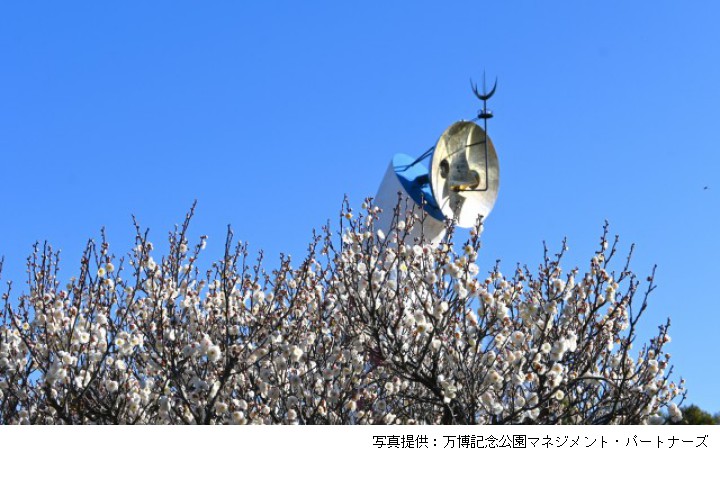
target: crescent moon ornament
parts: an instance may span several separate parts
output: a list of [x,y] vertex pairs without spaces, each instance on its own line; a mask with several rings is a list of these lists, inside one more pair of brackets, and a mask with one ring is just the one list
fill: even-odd
[[471,83],[471,87],[476,97],[482,101],[485,102],[491,98],[494,94],[496,90],[497,86],[497,77],[495,80],[493,87],[490,92],[485,93],[485,81],[483,77],[483,92],[482,94],[478,91],[477,84],[473,84],[472,78],[470,82]]

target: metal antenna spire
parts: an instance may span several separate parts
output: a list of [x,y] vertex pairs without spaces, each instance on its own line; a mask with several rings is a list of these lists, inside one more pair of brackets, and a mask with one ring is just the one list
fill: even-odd
[[474,84],[471,78],[471,87],[475,96],[483,102],[483,107],[478,113],[478,118],[483,120],[484,139],[485,161],[485,170],[487,173],[488,161],[488,132],[487,123],[488,119],[493,118],[493,114],[492,111],[487,109],[487,102],[495,93],[497,86],[497,76],[491,90],[488,93],[486,86],[485,70],[483,73],[483,88],[482,93],[478,91],[477,84]]

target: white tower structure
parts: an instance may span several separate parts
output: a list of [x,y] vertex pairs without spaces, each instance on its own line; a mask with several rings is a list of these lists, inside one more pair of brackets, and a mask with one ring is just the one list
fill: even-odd
[[[376,227],[387,233],[392,226],[394,211],[400,198],[399,218],[403,220],[410,208],[419,216],[423,209],[427,215],[421,227],[417,222],[408,240],[412,241],[422,235],[424,243],[436,245],[443,239],[446,229],[445,220],[454,220],[458,226],[466,228],[474,226],[479,217],[485,218],[493,208],[499,189],[499,165],[494,146],[485,129],[470,121],[460,121],[451,125],[441,136],[436,145],[417,158],[402,154],[396,154],[388,167],[375,199],[376,205],[383,209]],[[486,119],[493,115],[484,108],[478,117]]]
[[399,204],[398,221],[403,220],[411,209],[418,215],[426,213],[424,222],[417,222],[405,241],[414,242],[420,237],[425,244],[437,245],[446,234],[446,222],[451,219],[456,225],[466,228],[473,227],[480,218],[486,218],[494,206],[499,188],[499,164],[495,149],[487,131],[487,121],[494,115],[487,107],[487,101],[496,92],[497,80],[490,92],[486,91],[483,77],[483,92],[479,92],[477,86],[471,84],[475,96],[484,103],[476,118],[483,120],[483,129],[473,121],[458,121],[447,128],[435,145],[418,158],[402,154],[396,154],[390,163],[375,198],[375,203],[383,210],[375,226],[387,233],[393,226],[395,219],[395,209]]

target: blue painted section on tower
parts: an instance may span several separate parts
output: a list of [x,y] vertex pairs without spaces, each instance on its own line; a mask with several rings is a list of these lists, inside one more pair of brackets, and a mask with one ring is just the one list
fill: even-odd
[[430,182],[430,165],[434,150],[434,146],[417,159],[405,154],[396,154],[393,158],[393,167],[398,179],[406,192],[415,203],[419,205],[423,205],[423,198],[425,202],[423,208],[428,214],[439,221],[444,221],[445,218],[440,209],[437,201],[433,194]]

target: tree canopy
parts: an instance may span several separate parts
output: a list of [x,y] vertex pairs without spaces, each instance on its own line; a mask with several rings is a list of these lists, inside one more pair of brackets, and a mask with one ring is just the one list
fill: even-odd
[[436,246],[425,244],[422,234],[423,215],[396,216],[391,232],[376,231],[373,223],[380,210],[368,199],[357,217],[345,203],[337,232],[327,226],[313,237],[304,259],[295,264],[285,255],[276,270],[264,270],[262,254],[252,261],[246,244],[235,243],[229,229],[223,257],[202,273],[197,262],[207,239],[191,244],[186,234],[193,212],[169,236],[169,254],[157,259],[147,233],[138,226],[135,245],[127,257],[117,258],[104,238],[87,244],[77,276],[61,287],[58,254],[48,245],[37,245],[28,262],[28,293],[5,292],[0,329],[0,423],[65,424],[214,424],[218,423],[301,424],[632,424],[665,422],[664,410],[672,421],[680,421],[684,384],[671,381],[669,321],[644,345],[636,348],[636,330],[654,286],[652,274],[643,281],[629,269],[632,248],[625,259],[617,259],[619,240],[609,236],[607,224],[586,270],[563,270],[564,247],[555,255],[546,250],[538,270],[520,267],[505,275],[497,264],[483,277],[477,264],[482,223],[473,228],[467,241],[455,245],[452,224],[444,241]]

